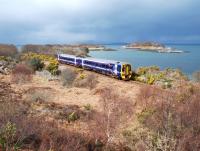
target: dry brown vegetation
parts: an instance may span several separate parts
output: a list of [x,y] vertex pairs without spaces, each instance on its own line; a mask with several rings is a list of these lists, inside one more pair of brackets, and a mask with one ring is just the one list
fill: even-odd
[[193,77],[194,81],[199,82],[200,82],[200,71],[196,71],[198,72],[193,73]]
[[[97,89],[94,93],[102,98],[99,101],[102,110],[98,111],[89,105],[83,108],[77,105],[69,105],[59,104],[52,102],[54,94],[54,90],[48,87],[31,87],[22,92],[22,90],[18,91],[13,90],[10,84],[0,82],[0,127],[1,131],[0,136],[0,143],[1,149],[9,150],[42,150],[59,150],[64,151],[69,149],[73,151],[80,150],[89,150],[93,151],[108,150],[126,150],[119,138],[120,127],[128,120],[130,120],[133,113],[133,105],[130,99],[120,95],[115,90],[108,88]],[[77,129],[75,126],[82,125]]]
[[103,142],[105,145],[104,149],[107,150],[113,148],[117,150],[125,150],[124,146],[122,145],[122,141],[118,138],[120,138],[119,133],[120,129],[123,129],[124,124],[129,120],[131,120],[134,112],[134,106],[132,101],[128,98],[124,96],[117,94],[115,90],[111,88],[106,88],[102,89],[99,89],[95,92],[101,96],[100,103],[102,107],[102,110],[100,114],[94,114],[92,118],[93,118],[94,122],[90,127],[91,127],[92,132],[91,132],[95,137],[97,141]]
[[[32,70],[26,65],[20,63],[15,66],[11,75],[0,76],[0,80],[7,81],[5,82],[0,81],[0,150],[12,151],[15,150],[35,150],[42,151],[46,150],[57,151],[57,150],[64,151],[66,150],[75,151],[79,150],[84,151],[112,151],[147,150],[152,151],[156,150],[175,151],[199,150],[200,128],[200,86],[185,80],[180,82],[172,89],[168,89],[164,90],[159,87],[137,84],[139,83],[120,81],[94,73],[80,69],[75,70],[71,67],[62,66],[61,74],[58,79],[49,81],[44,77],[40,77],[34,74]],[[33,51],[37,48],[42,52],[47,47],[30,47],[25,48],[29,51]],[[154,81],[154,77],[150,77],[148,81]],[[146,70],[141,69],[141,72],[146,72]],[[12,79],[13,83],[7,83]],[[171,70],[167,73],[173,74]]]
[[200,104],[200,86],[186,83],[179,88],[175,91],[165,91],[161,89],[152,87],[145,87],[141,89],[141,93],[138,97],[139,104],[142,109],[137,115],[139,126],[137,126],[133,129],[125,132],[124,135],[128,142],[132,142],[131,144],[132,148],[136,147],[139,142],[141,147],[146,149],[144,150],[155,150],[186,151],[191,150],[195,151],[199,150],[200,126],[200,110],[199,112]]
[[60,52],[65,53],[78,56],[87,56],[88,52],[89,52],[87,48],[83,47],[78,47],[77,45],[77,47],[69,45],[39,45],[27,44],[22,47],[22,52],[25,53],[31,52],[36,53],[44,54],[49,55],[53,55],[53,56],[57,54],[58,52],[60,53],[62,53]]
[[96,75],[92,74],[89,74],[85,76],[86,75],[81,74],[79,78],[75,81],[74,86],[82,88],[85,88],[94,89],[98,83],[98,79]]
[[[74,131],[66,130],[68,129],[62,127],[56,120],[50,120],[46,114],[40,114],[40,116],[37,116],[39,111],[38,110],[33,115],[34,108],[31,107],[39,104],[46,107],[46,111],[48,108],[52,113],[57,112],[57,116],[62,117],[66,120],[69,113],[76,111],[80,116],[86,115],[79,111],[79,107],[62,106],[54,103],[50,103],[43,101],[31,102],[24,101],[22,98],[22,94],[13,90],[9,84],[0,82],[0,89],[1,91],[0,98],[0,148],[1,150],[12,151],[20,149],[21,150],[37,150],[41,151],[48,150],[69,150],[74,151],[81,150],[85,151],[91,148],[95,149],[95,145],[91,138],[86,134]],[[26,93],[30,93],[34,90],[31,90]]]
[[18,83],[22,83],[31,81],[33,72],[31,68],[28,66],[24,64],[17,64],[15,68],[13,69],[12,74],[12,82]]
[[77,74],[71,69],[64,69],[61,73],[61,77],[62,85],[64,86],[68,86],[68,87],[72,86],[73,83],[77,76]]
[[12,45],[4,44],[0,44],[0,56],[13,57],[17,54],[17,50],[16,46]]

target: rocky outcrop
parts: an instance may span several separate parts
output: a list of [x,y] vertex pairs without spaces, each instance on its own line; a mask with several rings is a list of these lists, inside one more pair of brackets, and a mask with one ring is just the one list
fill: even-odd
[[153,52],[166,53],[180,53],[184,51],[173,49],[175,48],[167,47],[164,45],[159,43],[153,42],[135,42],[137,43],[132,43],[125,46],[123,47],[126,49],[136,49],[142,51],[149,51]]
[[1,74],[5,74],[5,75],[9,74],[10,71],[8,67],[8,62],[4,61],[0,61],[0,72]]

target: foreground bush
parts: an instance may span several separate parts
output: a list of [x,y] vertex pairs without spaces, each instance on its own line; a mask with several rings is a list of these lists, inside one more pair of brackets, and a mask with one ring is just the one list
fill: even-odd
[[111,145],[112,147],[114,144],[114,148],[119,148],[116,150],[125,150],[121,148],[118,145],[122,143],[118,136],[119,128],[124,129],[123,125],[126,125],[127,121],[131,121],[132,120],[132,116],[134,112],[134,106],[132,100],[126,97],[120,95],[112,88],[103,88],[101,89],[97,89],[95,93],[100,95],[100,100],[99,100],[102,110],[101,114],[93,113],[93,119],[96,123],[91,126],[90,125],[92,135],[98,140],[104,144],[105,144],[104,150],[109,150]]
[[139,95],[138,100],[142,109],[137,115],[139,125],[133,129],[125,132],[124,135],[127,140],[133,148],[137,144],[142,142],[142,146],[147,150],[163,150],[178,151],[199,150],[200,126],[200,85],[193,85],[186,83],[187,84],[182,84],[182,86],[174,92],[170,91],[165,91],[157,88],[149,87],[145,87],[141,90],[141,94]]
[[29,66],[35,71],[41,71],[44,67],[45,66],[43,62],[42,63],[41,59],[37,58],[34,58],[29,61],[28,62]]
[[163,89],[169,88],[173,88],[177,87],[179,82],[182,81],[188,81],[188,78],[178,69],[174,69],[168,68],[164,70],[160,70],[159,67],[155,66],[150,66],[148,67],[139,67],[136,72],[136,73],[133,74],[132,79],[133,80],[149,84],[150,85],[157,85],[160,87],[165,88]]
[[18,150],[18,149],[20,145],[17,143],[19,142],[13,143],[14,142],[14,138],[16,135],[16,128],[15,124],[13,124],[9,122],[7,124],[2,127],[1,126],[0,137],[0,145],[3,151],[4,150],[16,150],[14,151]]
[[32,69],[28,66],[24,64],[17,64],[15,68],[13,69],[12,74],[12,81],[16,83],[22,83],[30,81],[32,78],[32,73],[33,73]]
[[48,55],[33,53],[32,53],[28,52],[30,53],[26,53],[21,56],[21,60],[24,60],[29,62],[31,59],[33,62],[33,64],[34,68],[38,68],[40,69],[44,67],[43,63],[41,62],[47,62],[48,64],[46,68],[45,66],[46,70],[47,70],[53,75],[59,75],[60,73],[59,69],[58,71],[59,64],[56,58],[52,56]]
[[12,45],[2,44],[0,44],[0,56],[13,57],[17,54],[17,50],[16,46]]
[[[38,110],[35,110],[35,106],[31,102],[23,101],[20,95],[20,92],[16,92],[11,88],[10,84],[0,82],[0,86],[1,90],[0,100],[0,150],[3,151],[32,150],[43,151],[48,151],[52,150],[57,151],[76,151],[80,150],[82,151],[91,150],[95,150],[96,147],[94,138],[84,133],[71,130],[69,130],[58,124],[56,120],[49,120],[49,117],[41,115]],[[64,106],[58,106],[54,105],[49,106],[47,103],[45,106],[53,110],[57,106],[57,111],[61,112],[61,109],[64,111],[69,108],[62,108]],[[73,112],[70,115],[70,120],[74,120],[75,115]]]
[[59,69],[58,71],[59,64],[57,60],[54,61],[50,61],[49,65],[45,68],[53,75],[59,75],[60,73]]
[[61,81],[63,86],[68,86],[68,87],[72,86],[72,85],[75,80],[77,75],[76,72],[70,69],[66,69],[62,71],[61,74]]
[[196,82],[200,82],[200,71],[196,71],[198,72],[193,73],[193,78]]
[[76,87],[80,87],[92,89],[95,88],[98,83],[97,76],[94,74],[87,74],[89,75],[80,74],[80,77],[76,80],[74,84]]

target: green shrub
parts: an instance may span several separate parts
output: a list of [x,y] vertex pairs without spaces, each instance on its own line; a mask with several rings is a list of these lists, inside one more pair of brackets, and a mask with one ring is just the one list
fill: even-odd
[[139,113],[137,114],[137,118],[140,123],[146,122],[144,121],[155,113],[155,110],[151,108],[146,108],[144,109]]
[[148,75],[147,78],[147,84],[151,84],[150,85],[154,84],[155,80],[156,82],[156,77],[153,75]]
[[92,110],[92,106],[90,104],[86,104],[85,106],[84,104],[84,108],[89,111]]
[[167,89],[167,88],[171,88],[172,86],[172,82],[170,81],[165,81],[162,86],[162,88]]
[[60,71],[58,69],[59,65],[57,61],[51,61],[47,67],[46,69],[53,75],[59,75],[60,73]]
[[84,74],[80,74],[79,78],[81,79],[85,79],[86,75]]
[[78,114],[76,112],[72,112],[72,113],[68,115],[67,120],[68,118],[68,122],[72,122],[71,121],[73,122],[79,119],[80,118]]
[[139,67],[137,70],[137,74],[139,75],[143,75],[147,73],[148,70],[147,67]]
[[146,75],[144,74],[155,72],[160,71],[160,68],[156,66],[150,66],[148,67],[140,67],[138,68],[136,73],[139,75]]
[[3,126],[0,130],[0,149],[1,147],[3,151],[12,150],[16,151],[19,150],[20,144],[19,146],[19,142],[14,142],[14,139],[16,135],[16,128],[15,124],[14,124],[10,122],[7,123],[7,124]]
[[32,58],[34,59],[31,59],[28,63],[31,68],[35,71],[41,71],[44,67],[45,66],[43,62],[42,63],[41,59],[37,58]]

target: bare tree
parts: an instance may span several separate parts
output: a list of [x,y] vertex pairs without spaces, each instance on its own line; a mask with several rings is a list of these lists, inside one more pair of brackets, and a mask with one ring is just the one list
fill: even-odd
[[129,120],[133,114],[133,112],[134,108],[133,103],[130,99],[126,97],[120,96],[114,90],[110,88],[106,88],[99,90],[101,98],[100,101],[102,109],[102,113],[101,114],[97,114],[94,119],[95,119],[96,125],[94,133],[96,134],[96,137],[97,139],[102,138],[105,143],[106,148],[115,143],[116,143],[117,139],[117,131],[120,130],[120,127],[127,122],[128,118]]

